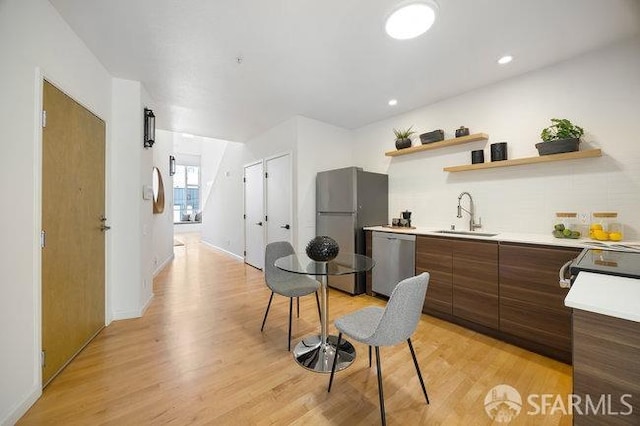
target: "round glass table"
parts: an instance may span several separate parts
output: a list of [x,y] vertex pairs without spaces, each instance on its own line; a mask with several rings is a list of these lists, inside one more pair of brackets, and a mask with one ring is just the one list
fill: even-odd
[[340,347],[336,348],[337,336],[328,334],[328,308],[327,281],[329,275],[342,275],[368,271],[374,267],[375,263],[372,259],[366,256],[357,254],[341,254],[334,260],[327,262],[320,262],[314,261],[302,254],[294,254],[275,260],[275,266],[280,269],[297,274],[320,276],[321,331],[319,335],[313,335],[305,337],[295,346],[293,353],[295,360],[303,367],[316,372],[330,373],[334,357],[338,356],[336,369],[341,370],[349,366],[355,360],[355,349],[352,344],[343,338]]

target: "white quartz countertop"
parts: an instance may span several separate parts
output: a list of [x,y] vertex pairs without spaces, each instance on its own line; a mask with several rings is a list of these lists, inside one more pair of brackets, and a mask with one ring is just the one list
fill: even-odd
[[578,274],[565,299],[565,305],[572,308],[596,313],[631,321],[640,322],[640,279],[629,278],[582,271]]
[[[458,234],[442,233],[436,232],[444,228],[426,227],[407,228],[399,227],[373,226],[364,228],[365,230],[386,232],[433,236],[471,239],[502,242],[507,242],[531,244],[576,248],[595,247],[615,249],[626,249],[630,248],[640,250],[640,242],[629,242],[623,241],[618,243],[593,241],[587,238],[573,239],[566,239],[556,238],[550,233],[546,234],[504,232],[496,232],[494,236],[488,236],[465,234]],[[480,230],[475,232],[479,234],[484,233],[491,233],[491,231]]]

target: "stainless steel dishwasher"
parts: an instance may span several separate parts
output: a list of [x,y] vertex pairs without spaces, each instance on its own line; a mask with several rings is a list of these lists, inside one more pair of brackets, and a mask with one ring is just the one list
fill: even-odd
[[372,234],[372,256],[375,261],[375,266],[372,271],[372,290],[376,293],[390,296],[397,283],[404,279],[415,275],[415,244],[416,236],[407,234],[379,232],[375,231]]

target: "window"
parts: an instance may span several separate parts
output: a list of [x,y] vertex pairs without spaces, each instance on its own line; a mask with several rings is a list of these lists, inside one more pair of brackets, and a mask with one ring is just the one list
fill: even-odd
[[173,178],[174,211],[173,213],[174,223],[197,222],[201,222],[200,199],[200,167],[198,166],[176,164],[176,172]]

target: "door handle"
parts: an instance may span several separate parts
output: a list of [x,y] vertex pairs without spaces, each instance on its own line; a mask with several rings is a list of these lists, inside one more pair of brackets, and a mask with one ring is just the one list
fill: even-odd
[[288,224],[284,224],[286,225],[281,225],[280,228],[287,229],[287,230],[290,229],[290,225]]
[[106,222],[107,218],[103,215],[101,215],[99,220],[102,222]]
[[254,224],[261,226],[263,225],[263,222],[261,221]]
[[111,227],[103,224],[102,226],[101,224],[100,230],[103,232],[107,231],[111,229]]

